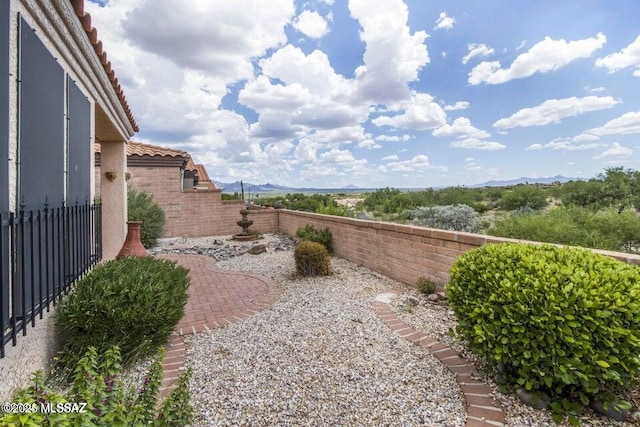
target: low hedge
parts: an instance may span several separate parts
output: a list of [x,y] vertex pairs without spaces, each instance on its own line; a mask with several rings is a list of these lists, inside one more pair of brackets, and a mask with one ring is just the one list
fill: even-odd
[[294,252],[294,256],[297,273],[306,276],[325,276],[331,274],[330,256],[328,251],[322,244],[305,240],[296,245]]
[[583,249],[545,245],[503,243],[486,245],[465,253],[457,259],[451,270],[447,293],[448,300],[458,319],[457,333],[466,341],[470,349],[481,356],[511,386],[546,395],[557,409],[586,405],[597,396],[628,390],[640,374],[640,268]]
[[118,346],[125,364],[151,353],[160,345],[164,343],[184,313],[184,308],[188,297],[187,290],[189,284],[188,271],[173,262],[149,257],[126,257],[99,265],[78,283],[75,289],[58,308],[55,319],[56,328],[64,343],[60,359],[64,368],[74,366],[89,347],[95,347],[100,354],[114,346]]

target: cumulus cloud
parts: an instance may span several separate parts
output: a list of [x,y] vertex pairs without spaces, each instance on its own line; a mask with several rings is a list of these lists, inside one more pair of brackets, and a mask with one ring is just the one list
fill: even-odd
[[599,143],[577,144],[573,143],[575,139],[568,139],[556,139],[549,142],[545,144],[533,144],[529,145],[526,149],[528,151],[533,151],[547,149],[569,151],[579,151],[597,148],[604,145]]
[[617,72],[628,67],[634,67],[637,69],[633,72],[633,76],[640,77],[640,35],[632,43],[618,52],[599,58],[595,61],[595,65],[599,67],[603,67],[608,69],[609,73]]
[[390,156],[383,157],[382,160],[387,161],[395,161],[399,160],[399,156],[397,155],[388,155]]
[[293,23],[294,28],[300,32],[313,39],[320,39],[326,35],[329,31],[329,27],[327,22],[318,12],[305,10],[299,15]]
[[396,135],[391,136],[385,135],[380,135],[375,138],[375,140],[385,142],[406,142],[413,138],[409,135],[404,135],[400,136]]
[[427,156],[425,155],[417,155],[410,160],[400,161],[393,161],[385,165],[386,170],[400,172],[412,172],[419,171],[424,169],[441,168],[436,166],[431,165]]
[[472,58],[477,57],[485,57],[491,55],[495,53],[494,49],[484,44],[467,44],[468,52],[462,59],[462,64],[467,64]]
[[451,17],[448,16],[446,11],[440,13],[439,17],[436,22],[436,24],[434,28],[434,30],[444,29],[449,30],[453,28],[453,27],[456,22],[455,18]]
[[[223,76],[231,82],[250,77],[253,73],[252,58],[265,54],[267,49],[284,44],[287,40],[284,28],[294,15],[294,5],[292,0],[275,0],[267,2],[259,0],[245,0],[246,6],[241,8],[233,2],[215,0],[204,2],[181,2],[178,8],[174,2],[166,1],[153,1],[141,2],[139,6],[129,11],[122,23],[125,35],[131,43],[147,51],[169,60],[180,66],[209,72],[215,70],[216,75]],[[144,23],[162,23],[162,30],[156,25],[147,25]],[[249,9],[253,13],[245,13]],[[215,22],[210,21],[215,16]]]
[[427,94],[419,93],[414,93],[411,102],[404,106],[401,113],[394,116],[382,115],[372,120],[372,123],[377,126],[382,126],[386,125],[398,128],[421,130],[433,129],[446,124],[446,114],[439,104],[434,101],[433,97]]
[[614,143],[609,146],[611,147],[593,159],[616,159],[625,158],[629,157],[633,155],[633,150],[627,147],[622,146],[618,143]]
[[501,119],[495,122],[493,126],[500,129],[506,129],[518,127],[539,126],[554,123],[559,123],[562,119],[575,116],[589,112],[610,108],[620,102],[609,96],[603,97],[589,96],[582,98],[573,97],[561,99],[554,99],[548,100],[537,106],[520,110],[509,117]]
[[452,142],[450,145],[453,148],[473,149],[483,151],[497,151],[506,148],[506,146],[500,143],[482,140],[475,138],[467,138]]
[[611,135],[640,134],[640,111],[636,112],[628,112],[617,118],[611,120],[602,126],[585,131],[582,135],[590,135],[598,138],[604,136]]
[[606,43],[606,36],[602,33],[598,33],[596,37],[567,42],[565,39],[555,40],[549,37],[531,47],[529,51],[518,56],[508,68],[502,68],[500,61],[483,62],[474,67],[468,76],[468,83],[472,85],[485,84],[501,84],[514,79],[525,78],[538,73],[544,73],[556,70],[580,58],[587,58]]
[[424,31],[418,31],[412,34],[408,25],[408,8],[402,0],[350,0],[349,5],[351,16],[358,21],[361,27],[360,38],[365,44],[364,63],[356,69],[355,74],[357,81],[359,98],[374,103],[383,103],[406,99],[410,96],[409,82],[417,80],[419,71],[430,61],[425,41],[428,34]]
[[452,125],[446,124],[436,129],[432,132],[432,135],[438,137],[469,137],[481,139],[491,136],[488,132],[476,128],[471,125],[471,120],[463,116],[455,119]]
[[452,111],[463,110],[469,108],[470,104],[468,101],[459,101],[454,104],[445,106],[444,109],[446,111]]

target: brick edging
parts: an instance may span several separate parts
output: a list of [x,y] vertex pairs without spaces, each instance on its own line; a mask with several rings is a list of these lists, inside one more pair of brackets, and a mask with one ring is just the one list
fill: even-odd
[[167,397],[171,391],[175,389],[177,380],[183,372],[186,359],[186,347],[183,336],[216,329],[248,318],[270,307],[283,292],[284,287],[268,278],[252,274],[221,269],[217,267],[215,259],[202,255],[188,255],[192,257],[206,258],[205,268],[216,273],[238,277],[245,277],[260,281],[266,285],[268,291],[259,295],[257,299],[242,310],[223,318],[224,323],[213,322],[202,325],[192,326],[191,330],[175,327],[164,347],[165,352],[163,362],[163,377],[158,398],[160,402]]
[[505,415],[500,405],[491,396],[492,388],[474,376],[475,368],[464,356],[434,338],[430,337],[407,324],[397,316],[390,308],[384,297],[378,298],[384,295],[397,296],[401,291],[394,289],[379,295],[372,304],[374,310],[378,317],[393,331],[405,339],[421,347],[434,356],[448,368],[455,376],[465,399],[467,414],[465,427],[499,427],[505,425]]

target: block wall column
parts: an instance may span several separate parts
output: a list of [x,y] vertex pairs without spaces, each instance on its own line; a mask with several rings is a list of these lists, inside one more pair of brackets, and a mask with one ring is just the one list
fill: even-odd
[[[101,142],[100,192],[102,205],[102,228],[103,260],[114,259],[121,248],[126,236],[127,207],[126,186],[125,174],[126,170],[126,143],[120,142]],[[113,173],[116,177],[111,181],[107,175],[113,178]]]

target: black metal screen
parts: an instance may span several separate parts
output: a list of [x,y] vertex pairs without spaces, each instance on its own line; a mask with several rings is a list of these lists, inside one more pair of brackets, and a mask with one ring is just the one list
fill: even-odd
[[[0,215],[8,215],[9,205],[9,197],[8,148],[9,142],[8,138],[9,102],[9,33],[10,24],[9,1],[1,1],[0,6],[0,74],[1,78],[0,83]],[[9,263],[8,239],[4,225],[0,223],[0,306],[9,299],[9,271],[7,267]],[[0,319],[0,326],[4,329],[8,324],[8,315],[3,315]]]
[[67,97],[68,142],[67,151],[68,155],[67,188],[67,200],[69,204],[86,202],[90,198],[91,190],[90,166],[93,149],[91,142],[90,125],[90,103],[72,79],[67,77]]

